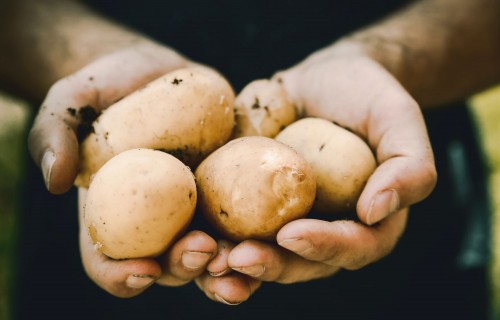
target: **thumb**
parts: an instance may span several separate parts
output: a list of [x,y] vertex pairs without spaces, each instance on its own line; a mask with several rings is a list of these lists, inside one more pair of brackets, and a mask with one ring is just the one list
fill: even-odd
[[60,80],[51,87],[39,110],[28,136],[28,148],[33,160],[41,168],[46,187],[52,194],[62,194],[71,188],[78,173],[79,157],[79,142],[84,139],[86,135],[92,131],[92,123],[97,117],[103,107],[110,103],[101,101],[107,96],[96,84],[93,78],[86,75],[85,69]]
[[60,194],[69,190],[73,184],[78,171],[79,151],[79,141],[85,133],[91,131],[91,122],[97,117],[98,112],[88,104],[82,96],[70,97],[67,84],[57,84],[50,90],[48,95],[41,107],[28,136],[28,147],[33,160],[41,169],[47,189],[54,194]]
[[289,95],[296,104],[303,107],[305,115],[320,117],[335,122],[344,127],[349,129],[365,140],[374,153],[378,166],[368,181],[357,203],[357,214],[361,221],[370,225],[377,223],[398,210],[407,207],[424,199],[431,193],[435,186],[437,178],[433,153],[423,116],[418,104],[394,77],[384,68],[372,60],[365,58],[340,59],[334,58],[312,64],[292,68],[277,74]]

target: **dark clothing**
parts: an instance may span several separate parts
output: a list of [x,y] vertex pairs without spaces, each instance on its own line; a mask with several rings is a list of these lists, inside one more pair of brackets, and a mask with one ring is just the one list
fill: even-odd
[[[227,306],[210,300],[193,284],[175,288],[154,286],[138,297],[130,299],[115,298],[96,286],[84,273],[79,258],[76,195],[74,191],[62,196],[51,196],[45,191],[39,171],[30,163],[24,216],[23,216],[17,314],[19,319],[182,319],[323,319],[487,319],[487,303],[486,260],[488,256],[488,202],[481,153],[475,139],[475,130],[466,106],[447,107],[425,114],[435,152],[439,181],[435,191],[428,199],[412,207],[407,230],[393,253],[381,261],[355,272],[342,271],[331,278],[290,285],[266,283],[246,302],[238,306]],[[372,22],[401,5],[402,1],[187,1],[174,1],[168,5],[163,1],[97,1],[88,1],[104,13],[137,29],[178,50],[190,58],[215,67],[227,77],[237,91],[254,79],[268,77],[278,70],[289,67],[348,32]]]
[[258,78],[266,78],[276,71],[293,65],[315,51],[331,43],[338,38],[379,18],[409,1],[397,0],[371,1],[367,0],[333,1],[318,0],[308,1],[287,0],[257,1],[226,0],[216,1],[194,0],[172,1],[151,0],[141,1],[121,1],[119,6],[115,1],[87,0],[87,2],[100,9],[103,13],[160,41],[179,51],[192,59],[214,67],[223,73],[238,91],[249,82]]

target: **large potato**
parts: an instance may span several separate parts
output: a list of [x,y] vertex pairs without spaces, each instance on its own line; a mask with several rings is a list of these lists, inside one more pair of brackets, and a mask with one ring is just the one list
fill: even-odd
[[235,118],[236,122],[232,138],[257,135],[273,138],[285,127],[297,119],[297,114],[294,105],[288,97],[286,92],[279,82],[272,80],[260,79],[250,83],[240,92],[235,101]]
[[290,125],[274,138],[296,149],[311,165],[316,177],[317,185],[317,193],[313,210],[322,213],[352,211],[355,207],[358,199],[368,179],[376,168],[376,163],[373,153],[365,142],[355,134],[329,121],[318,118],[304,118]]
[[97,172],[90,185],[84,208],[84,222],[93,241],[101,252],[114,259],[153,257],[162,253],[179,234],[187,227],[193,216],[196,205],[197,197],[196,187],[194,176],[188,167],[174,157],[166,153],[148,149],[133,149],[122,153],[112,158]]
[[92,132],[81,144],[81,168],[75,184],[87,188],[91,176],[107,161],[121,152],[135,148],[159,149],[174,155],[188,165],[195,166],[211,152],[229,140],[234,124],[234,93],[231,86],[221,75],[206,67],[189,67],[168,73],[112,105],[101,114],[93,124]]
[[254,136],[239,138],[231,141],[214,152],[201,163],[195,172],[198,189],[198,202],[203,213],[209,222],[224,236],[231,240],[240,241],[245,239],[274,240],[279,229],[289,221],[303,217],[307,214],[313,203],[315,195],[316,183],[310,165],[293,149],[271,138]]

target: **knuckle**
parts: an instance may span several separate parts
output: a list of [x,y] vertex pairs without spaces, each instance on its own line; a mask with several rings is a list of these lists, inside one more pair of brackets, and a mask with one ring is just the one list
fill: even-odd
[[51,96],[52,95],[60,93],[58,92],[63,92],[67,89],[70,84],[72,78],[70,77],[65,77],[58,80],[52,84],[47,93],[47,96]]
[[375,257],[370,254],[364,254],[360,256],[352,256],[345,260],[343,264],[345,269],[352,271],[359,270],[376,261],[381,258],[383,256],[379,256]]
[[424,177],[425,185],[429,193],[435,188],[437,182],[438,176],[436,168],[433,162],[424,165],[422,169],[422,177]]

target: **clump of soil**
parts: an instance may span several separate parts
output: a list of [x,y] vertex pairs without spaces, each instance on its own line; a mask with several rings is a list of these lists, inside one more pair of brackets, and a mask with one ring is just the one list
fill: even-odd
[[78,110],[73,108],[67,108],[67,112],[73,117],[75,117],[78,121],[78,125],[76,135],[77,133],[77,138],[79,142],[83,141],[88,135],[95,132],[94,130],[93,123],[98,117],[101,114],[95,108],[89,105],[81,107]]

